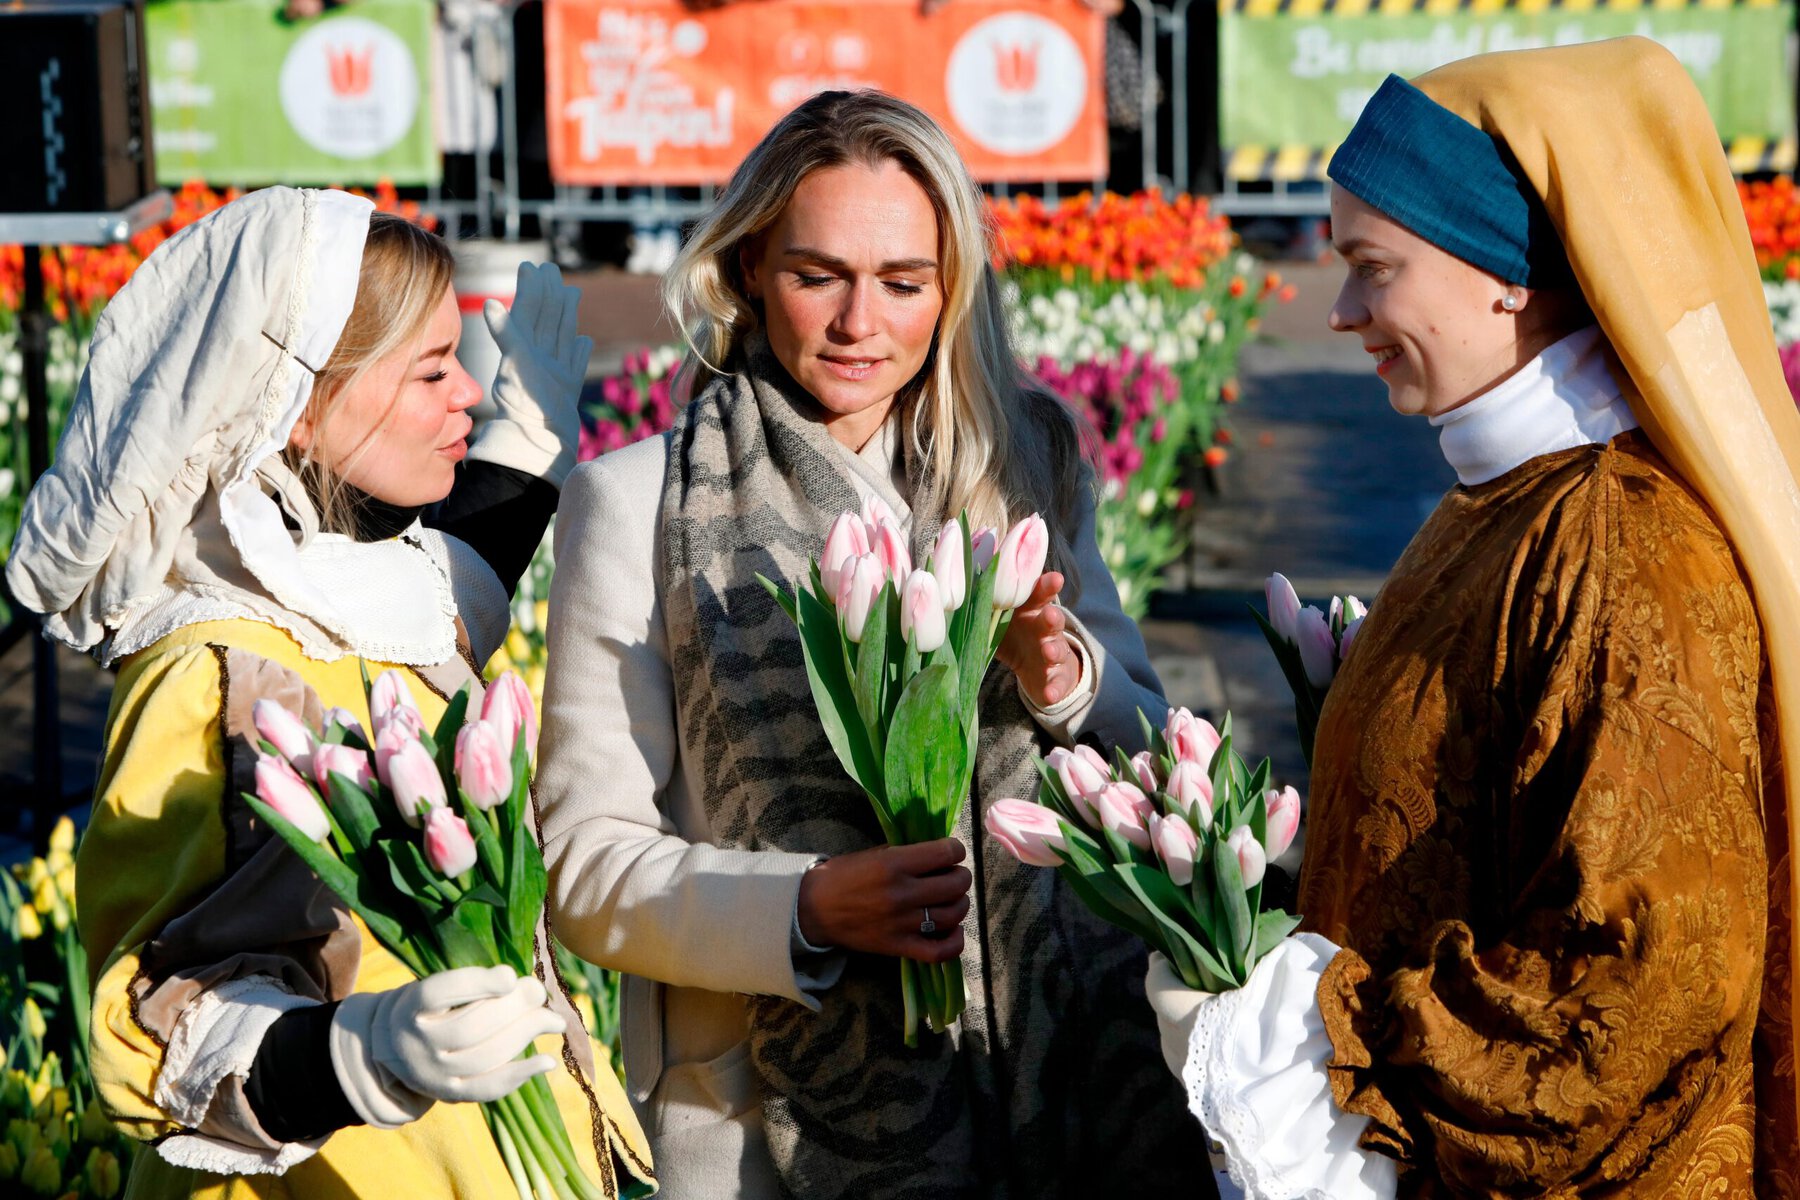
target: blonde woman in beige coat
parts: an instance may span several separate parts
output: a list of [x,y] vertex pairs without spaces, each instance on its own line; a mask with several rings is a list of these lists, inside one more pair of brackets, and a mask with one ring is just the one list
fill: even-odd
[[[1124,615],[1094,541],[1092,475],[1080,457],[1076,419],[1019,373],[1004,330],[983,202],[945,134],[919,110],[877,93],[824,93],[785,118],[749,157],[678,261],[666,288],[674,313],[693,324],[684,380],[694,395],[672,432],[580,466],[563,490],[551,608],[541,790],[556,929],[584,958],[625,972],[623,1060],[668,1196],[1056,1195],[1101,1168],[1123,1182],[1174,1182],[1186,1141],[1141,999],[1142,953],[1096,927],[1046,872],[1010,873],[966,813],[958,836],[922,846],[886,848],[868,806],[824,747],[792,634],[754,578],[793,579],[839,510],[890,511],[918,546],[957,510],[999,527],[1039,510],[1053,531],[1052,567],[1017,617],[982,695],[983,751],[969,808],[1031,786],[1029,753],[1091,733],[1107,746],[1137,741],[1140,709],[1158,723],[1166,709],[1136,626]],[[911,1052],[901,1046],[896,957],[963,961],[972,1006],[958,1026]]]

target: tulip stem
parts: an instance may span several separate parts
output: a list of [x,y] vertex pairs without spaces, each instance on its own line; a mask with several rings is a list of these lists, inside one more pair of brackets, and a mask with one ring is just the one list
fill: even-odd
[[533,1200],[533,1189],[522,1164],[518,1150],[503,1118],[499,1105],[484,1105],[490,1127],[507,1169],[521,1200]]

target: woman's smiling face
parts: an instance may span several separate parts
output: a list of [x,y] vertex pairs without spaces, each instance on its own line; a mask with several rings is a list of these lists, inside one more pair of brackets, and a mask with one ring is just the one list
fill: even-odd
[[[1331,329],[1358,335],[1388,387],[1391,406],[1401,414],[1435,416],[1452,410],[1500,383],[1542,350],[1543,339],[1530,334],[1537,322],[1525,318],[1532,294],[1431,244],[1339,186],[1332,191],[1332,240],[1349,270],[1329,317]],[[1503,302],[1510,292],[1517,307],[1508,311]]]
[[891,159],[875,167],[857,164],[815,170],[799,183],[778,221],[740,254],[745,283],[752,298],[760,301],[772,351],[788,371],[822,406],[834,437],[856,450],[886,419],[896,393],[918,374],[929,353],[944,303],[939,278],[939,233],[935,211],[924,189]]

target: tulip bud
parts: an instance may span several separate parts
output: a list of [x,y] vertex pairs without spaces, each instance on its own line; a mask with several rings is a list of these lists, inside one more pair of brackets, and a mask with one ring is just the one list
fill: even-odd
[[538,730],[536,709],[531,693],[517,672],[508,670],[488,685],[483,700],[480,720],[497,725],[504,738],[509,758],[522,731],[529,760],[534,763]]
[[1338,640],[1338,656],[1341,663],[1348,657],[1350,650],[1363,623],[1364,618],[1360,615],[1346,624],[1343,631]]
[[1296,624],[1301,605],[1294,588],[1284,575],[1275,572],[1265,581],[1265,589],[1269,623],[1279,635],[1291,643],[1296,640]]
[[1151,841],[1156,854],[1174,884],[1185,887],[1192,881],[1199,843],[1197,836],[1186,820],[1178,816],[1160,817],[1153,815],[1150,819]]
[[1026,602],[1044,571],[1049,545],[1048,528],[1039,515],[1033,514],[1011,527],[1001,542],[994,558],[995,581],[992,606],[997,609],[1015,609]]
[[946,636],[945,612],[936,579],[929,571],[915,570],[906,579],[901,593],[900,624],[903,639],[923,654],[929,654],[943,644]]
[[[404,740],[385,760],[385,782],[394,794],[397,809],[408,824],[416,828],[422,823],[427,809],[444,807],[446,800],[444,785],[436,763],[420,741],[408,738]],[[378,770],[383,768],[378,760]]]
[[1177,762],[1171,772],[1165,791],[1185,814],[1197,814],[1199,824],[1203,827],[1211,826],[1213,816],[1212,802],[1214,794],[1212,782],[1202,766],[1192,761],[1182,760]]
[[1013,856],[1026,865],[1046,867],[1060,866],[1063,861],[1056,852],[1067,848],[1059,819],[1054,812],[1040,805],[1019,799],[1002,799],[991,805],[984,819],[986,828]]
[[841,574],[839,591],[836,597],[836,607],[846,635],[852,643],[860,643],[870,615],[882,591],[886,581],[884,569],[878,557],[871,553],[861,556]]
[[49,840],[47,857],[48,861],[59,865],[71,857],[75,844],[75,830],[72,820],[65,815],[58,819],[53,827]]
[[465,821],[446,808],[441,806],[432,808],[424,820],[424,854],[429,864],[436,870],[447,877],[456,877],[468,871],[475,865],[477,854],[474,840]]
[[1244,887],[1247,891],[1260,883],[1265,875],[1267,858],[1264,848],[1248,825],[1240,825],[1233,829],[1227,839],[1227,848],[1237,859]]
[[867,538],[872,548],[880,524],[886,522],[898,526],[899,521],[892,508],[877,494],[870,492],[862,501],[861,512]]
[[1046,764],[1056,773],[1065,793],[1078,813],[1088,823],[1097,829],[1100,825],[1098,815],[1091,801],[1110,780],[1110,771],[1104,760],[1090,747],[1082,745],[1072,750],[1062,747],[1053,748],[1046,757]]
[[84,1175],[88,1190],[99,1200],[110,1200],[117,1195],[122,1185],[122,1171],[117,1157],[109,1151],[96,1146],[90,1150],[85,1166]]
[[81,1116],[79,1126],[80,1136],[83,1141],[94,1144],[103,1144],[109,1141],[114,1133],[114,1128],[98,1098],[91,1100]]
[[259,699],[252,706],[253,723],[261,738],[274,746],[281,756],[294,765],[299,772],[310,774],[314,740],[311,733],[298,717],[280,704],[268,699]]
[[313,774],[322,794],[330,795],[330,777],[334,774],[342,775],[358,788],[368,792],[373,787],[374,775],[368,753],[350,745],[325,743],[318,746],[313,755]]
[[1345,596],[1343,603],[1343,613],[1346,624],[1359,620],[1367,614],[1367,606],[1354,596]]
[[897,524],[890,520],[884,520],[878,526],[870,548],[881,563],[888,578],[893,580],[897,588],[902,585],[912,572],[910,555],[905,538]]
[[1153,756],[1147,749],[1131,757],[1130,762],[1137,783],[1148,794],[1153,794],[1161,788],[1157,779]]
[[1155,808],[1137,785],[1121,781],[1113,781],[1099,791],[1094,802],[1102,827],[1114,833],[1139,849],[1148,850],[1151,844],[1148,819],[1155,814]]
[[477,720],[464,726],[457,736],[454,752],[455,771],[462,789],[475,806],[484,811],[493,809],[510,798],[514,785],[511,750],[500,727],[483,720]]
[[1301,816],[1301,798],[1294,787],[1288,786],[1278,791],[1270,789],[1265,796],[1267,819],[1265,848],[1269,859],[1276,859],[1290,847],[1296,836]]
[[34,940],[42,935],[43,931],[42,921],[36,909],[30,905],[21,905],[15,916],[16,934],[21,941]]
[[1222,743],[1222,738],[1210,722],[1195,716],[1185,707],[1170,710],[1165,722],[1164,736],[1171,754],[1179,761],[1191,762],[1203,767],[1209,766],[1216,751]]
[[978,573],[987,569],[996,554],[999,543],[998,531],[992,527],[980,527],[971,535],[971,548],[975,570]]
[[966,597],[967,583],[962,524],[955,519],[945,523],[934,547],[930,569],[936,579],[945,611],[959,610]]
[[366,746],[372,746],[372,741],[352,712],[342,707],[333,707],[325,711],[322,724],[322,735],[329,735],[334,726],[343,729],[347,737],[352,734]]
[[41,1042],[47,1033],[47,1023],[35,999],[28,996],[23,1002],[20,1028],[28,1040]]
[[394,719],[408,720],[401,713],[408,713],[415,723],[414,733],[423,728],[423,721],[399,670],[391,668],[381,673],[372,684],[369,699],[369,707],[375,734],[379,737],[386,725]]
[[1330,630],[1324,613],[1314,606],[1308,605],[1301,609],[1296,622],[1296,641],[1307,681],[1316,689],[1328,689],[1336,670],[1337,643]]
[[826,539],[820,563],[821,581],[828,595],[836,596],[846,561],[870,552],[871,548],[866,525],[856,514],[844,513],[835,520]]
[[49,1146],[41,1143],[33,1151],[20,1169],[20,1181],[30,1192],[43,1197],[51,1197],[59,1195],[63,1191],[60,1165]]
[[259,755],[254,770],[255,789],[259,798],[304,835],[315,842],[324,843],[330,834],[330,826],[327,818],[312,790],[287,761],[266,755]]
[[0,1182],[9,1182],[17,1178],[21,1164],[20,1156],[16,1148],[9,1142],[0,1142]]

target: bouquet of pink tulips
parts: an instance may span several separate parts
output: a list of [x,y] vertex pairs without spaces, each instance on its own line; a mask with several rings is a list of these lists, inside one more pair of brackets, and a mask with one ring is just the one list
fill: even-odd
[[1368,610],[1354,595],[1331,597],[1328,613],[1312,605],[1302,606],[1292,584],[1278,572],[1265,581],[1268,616],[1251,610],[1271,647],[1294,694],[1297,723],[1304,760],[1311,765],[1318,722],[1326,694],[1342,661],[1347,656]]
[[[1016,524],[1001,539],[993,529],[970,530],[963,517],[944,523],[927,564],[914,569],[902,530],[887,506],[872,498],[861,513],[844,513],[834,522],[806,586],[796,585],[792,595],[758,576],[799,629],[809,680],[824,731],[845,771],[868,794],[889,845],[914,844],[950,836],[971,787],[978,733],[977,693],[1014,610],[1028,598],[1044,570],[1049,532],[1036,514]],[[927,964],[901,959],[906,1044],[916,1045],[921,1018],[941,1032],[966,1006],[961,963]]]
[[1295,838],[1300,818],[1300,797],[1293,788],[1271,789],[1267,759],[1253,771],[1232,749],[1229,717],[1223,733],[1185,709],[1175,709],[1160,732],[1143,727],[1150,748],[1131,757],[1116,749],[1112,763],[1087,746],[1056,749],[1038,763],[1042,782],[1036,802],[1005,798],[989,807],[984,826],[1024,864],[1056,868],[1095,914],[1139,937],[1168,958],[1188,986],[1212,993],[1242,987],[1256,963],[1298,924],[1298,918],[1279,910],[1261,910],[1262,886],[1268,862],[1285,851]]
[[[373,738],[344,709],[331,709],[316,733],[291,712],[270,701],[258,701],[252,713],[263,749],[255,768],[256,794],[245,799],[365,924],[378,941],[420,977],[456,967],[504,965],[525,976],[535,971],[534,938],[547,893],[547,874],[527,811],[537,718],[529,692],[518,675],[508,671],[487,688],[479,716],[469,720],[469,691],[454,696],[435,730],[428,731],[399,672],[390,669],[366,686]],[[481,1107],[521,1200],[595,1200],[603,1194],[582,1170],[546,1079],[540,1074],[502,1099]]]

